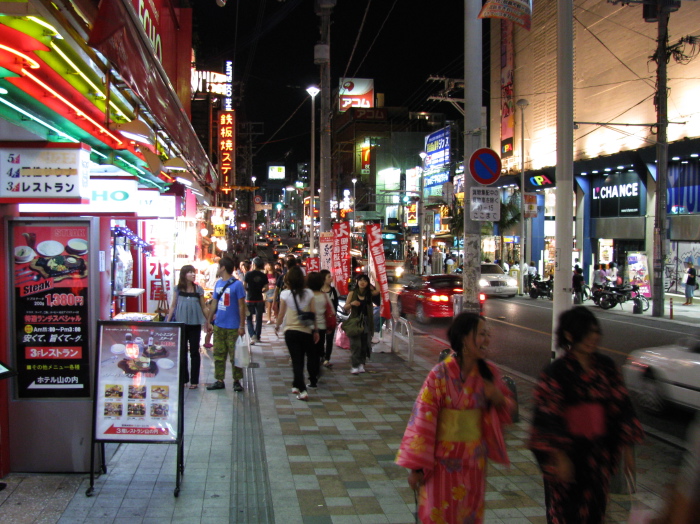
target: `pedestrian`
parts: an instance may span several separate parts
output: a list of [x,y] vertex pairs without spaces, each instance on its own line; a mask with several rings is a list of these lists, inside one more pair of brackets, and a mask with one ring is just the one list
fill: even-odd
[[[333,313],[336,314],[339,303],[339,295],[336,289],[332,284],[333,280],[332,274],[326,269],[322,269],[320,272],[324,279],[324,283],[321,289],[327,296],[331,303]],[[330,361],[334,342],[335,328],[330,329],[327,325],[325,339],[323,365],[326,367],[331,367],[331,363]]]
[[618,286],[618,271],[617,264],[611,261],[608,265],[608,269],[606,273],[607,278],[609,282],[611,282],[613,286]]
[[352,336],[348,335],[351,347],[351,374],[365,373],[364,365],[370,352],[370,341],[372,337],[374,329],[372,295],[380,293],[375,289],[373,290],[367,275],[362,274],[357,277],[355,289],[348,296],[344,308],[346,312],[350,312],[349,318],[355,318],[360,317],[364,325],[364,331],[357,335]]
[[232,373],[234,382],[233,390],[237,392],[244,391],[240,381],[243,377],[243,370],[234,364],[235,345],[238,337],[245,335],[246,308],[245,303],[245,290],[242,282],[232,276],[235,269],[234,261],[227,257],[220,260],[220,279],[214,288],[213,299],[208,314],[208,319],[211,325],[212,317],[217,316],[213,324],[214,342],[213,353],[215,382],[206,389],[215,390],[226,388],[224,382],[227,359],[230,359],[233,368]]
[[424,271],[423,275],[431,275],[431,269],[432,265],[431,254],[426,254],[428,255],[424,257]]
[[606,285],[608,281],[607,276],[607,272],[605,268],[605,263],[600,263],[597,270],[594,275],[594,279],[592,287],[594,289],[602,288]]
[[[184,335],[186,350],[180,353],[181,381],[184,385],[189,383],[189,389],[198,389],[201,362],[200,351],[200,344],[202,324],[208,332],[210,328],[206,315],[206,307],[203,288],[195,283],[196,271],[193,265],[186,265],[181,268],[178,283],[174,290],[171,306],[165,320],[169,322],[174,318],[185,325]],[[190,367],[191,371],[188,371],[187,358],[189,352]]]
[[453,353],[431,370],[418,395],[397,455],[396,463],[409,469],[408,482],[413,491],[418,491],[418,516],[423,523],[463,523],[478,524],[483,522],[486,476],[486,458],[507,464],[508,460],[502,429],[511,419],[510,414],[514,402],[496,367],[484,360],[490,340],[490,331],[485,317],[472,313],[460,313],[453,321],[448,330],[448,337]]
[[530,286],[537,276],[538,274],[538,270],[536,265],[534,261],[530,261],[528,272],[528,288],[529,290]]
[[275,325],[275,333],[278,334],[280,326],[284,321],[284,338],[292,360],[293,376],[292,393],[297,394],[297,399],[304,401],[308,400],[307,386],[304,377],[304,364],[306,359],[310,381],[316,384],[319,360],[313,358],[314,344],[318,343],[319,335],[315,320],[311,322],[304,321],[302,313],[315,313],[313,297],[313,292],[305,286],[303,274],[300,267],[294,265],[289,268],[285,276],[286,288],[280,294],[280,308]]
[[251,345],[260,342],[262,327],[262,321],[265,305],[264,293],[268,287],[268,281],[267,276],[263,273],[264,265],[262,258],[257,257],[252,260],[253,269],[247,272],[244,277],[244,287],[246,291],[247,324]]
[[267,278],[268,283],[268,287],[265,293],[265,306],[267,321],[268,326],[273,323],[273,308],[275,288],[278,275],[275,268],[278,267],[266,262],[264,268],[264,272]]
[[683,305],[693,305],[694,292],[696,288],[696,271],[693,262],[689,260],[687,263],[686,279],[685,286],[685,293],[686,301]]
[[218,279],[220,257],[216,256],[212,258],[212,262],[210,266],[205,270],[205,275],[206,279],[204,284],[207,289],[213,289],[215,284]]
[[643,432],[618,369],[611,358],[598,352],[601,330],[597,319],[587,307],[577,306],[560,315],[556,332],[557,345],[566,353],[544,369],[534,390],[534,414],[528,447],[533,451],[543,473],[547,519],[550,524],[561,523],[594,524],[604,522],[610,478],[615,472],[622,456],[626,475],[634,475],[634,453],[631,445],[642,440]]
[[584,281],[583,272],[582,268],[576,266],[574,273],[572,277],[572,287],[574,291],[574,304],[583,304],[583,285]]
[[316,388],[318,379],[320,375],[320,367],[321,363],[324,359],[324,347],[326,340],[326,312],[328,308],[332,306],[327,294],[322,291],[324,284],[325,277],[319,272],[311,272],[306,276],[308,288],[313,292],[313,301],[316,314],[316,324],[319,336],[318,341],[314,343],[308,360],[307,367],[309,375],[309,387]]

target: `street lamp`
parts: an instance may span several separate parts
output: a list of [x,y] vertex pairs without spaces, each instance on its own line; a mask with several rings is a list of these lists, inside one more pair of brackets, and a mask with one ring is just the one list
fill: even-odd
[[313,256],[314,250],[314,221],[315,187],[315,102],[315,96],[321,91],[315,84],[307,88],[307,92],[311,97],[311,150],[310,173],[310,219],[309,242],[309,251],[311,256]]
[[251,223],[252,221],[253,241],[255,243],[256,233],[256,213],[257,215],[255,200],[255,187],[256,177],[252,175],[251,180],[253,188],[252,190],[253,204],[253,209]]
[[520,149],[521,159],[521,219],[520,223],[521,227],[520,246],[520,260],[519,264],[520,276],[520,284],[521,294],[525,294],[525,278],[523,269],[525,262],[525,256],[524,252],[525,246],[526,219],[525,218],[525,154],[524,145],[525,139],[524,110],[530,103],[525,99],[519,99],[515,104],[520,108],[521,114],[521,145]]
[[356,186],[357,178],[354,178],[351,180],[353,184],[353,213],[352,228],[354,229],[355,224],[356,220],[356,212],[357,208],[356,197]]

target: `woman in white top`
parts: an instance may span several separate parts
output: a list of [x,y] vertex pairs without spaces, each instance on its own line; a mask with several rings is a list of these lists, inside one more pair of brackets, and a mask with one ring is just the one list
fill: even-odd
[[[313,292],[305,287],[303,271],[297,266],[291,266],[284,278],[287,289],[283,290],[280,295],[280,307],[275,326],[275,331],[278,335],[280,325],[284,322],[284,337],[291,357],[294,377],[291,392],[297,394],[297,398],[304,401],[308,399],[308,394],[304,377],[304,360],[307,359],[307,368],[311,380],[315,383],[317,379],[319,359],[313,357],[314,345],[320,339],[315,317],[315,305],[313,299]],[[313,318],[306,321],[302,318],[303,313],[313,312]],[[316,374],[312,375],[315,363]]]
[[599,267],[594,276],[593,287],[596,288],[603,287],[607,282],[607,273],[605,269],[605,264],[599,264]]
[[324,359],[324,353],[325,337],[327,328],[326,323],[326,310],[333,307],[327,294],[322,291],[322,287],[324,286],[325,276],[318,272],[312,272],[307,275],[307,285],[313,292],[314,296],[313,301],[316,314],[316,323],[319,333],[319,338],[318,342],[314,344],[314,348],[309,359],[308,368],[310,380],[309,387],[313,388],[317,388],[317,380],[320,373],[320,364]]

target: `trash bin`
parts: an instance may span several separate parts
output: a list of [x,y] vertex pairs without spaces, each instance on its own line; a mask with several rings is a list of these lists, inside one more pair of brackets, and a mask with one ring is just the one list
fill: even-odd
[[633,298],[633,314],[642,314],[643,312],[643,304],[642,300],[638,297]]

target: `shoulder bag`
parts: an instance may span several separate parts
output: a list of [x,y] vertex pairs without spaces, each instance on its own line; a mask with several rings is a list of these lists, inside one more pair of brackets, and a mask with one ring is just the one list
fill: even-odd
[[292,295],[295,305],[297,312],[298,317],[303,326],[314,328],[315,324],[315,313],[310,311],[309,312],[301,311],[298,305],[296,297],[293,291],[289,291]]
[[326,301],[325,315],[326,329],[328,332],[336,328],[337,324],[337,318],[331,301],[325,293],[324,294]]

